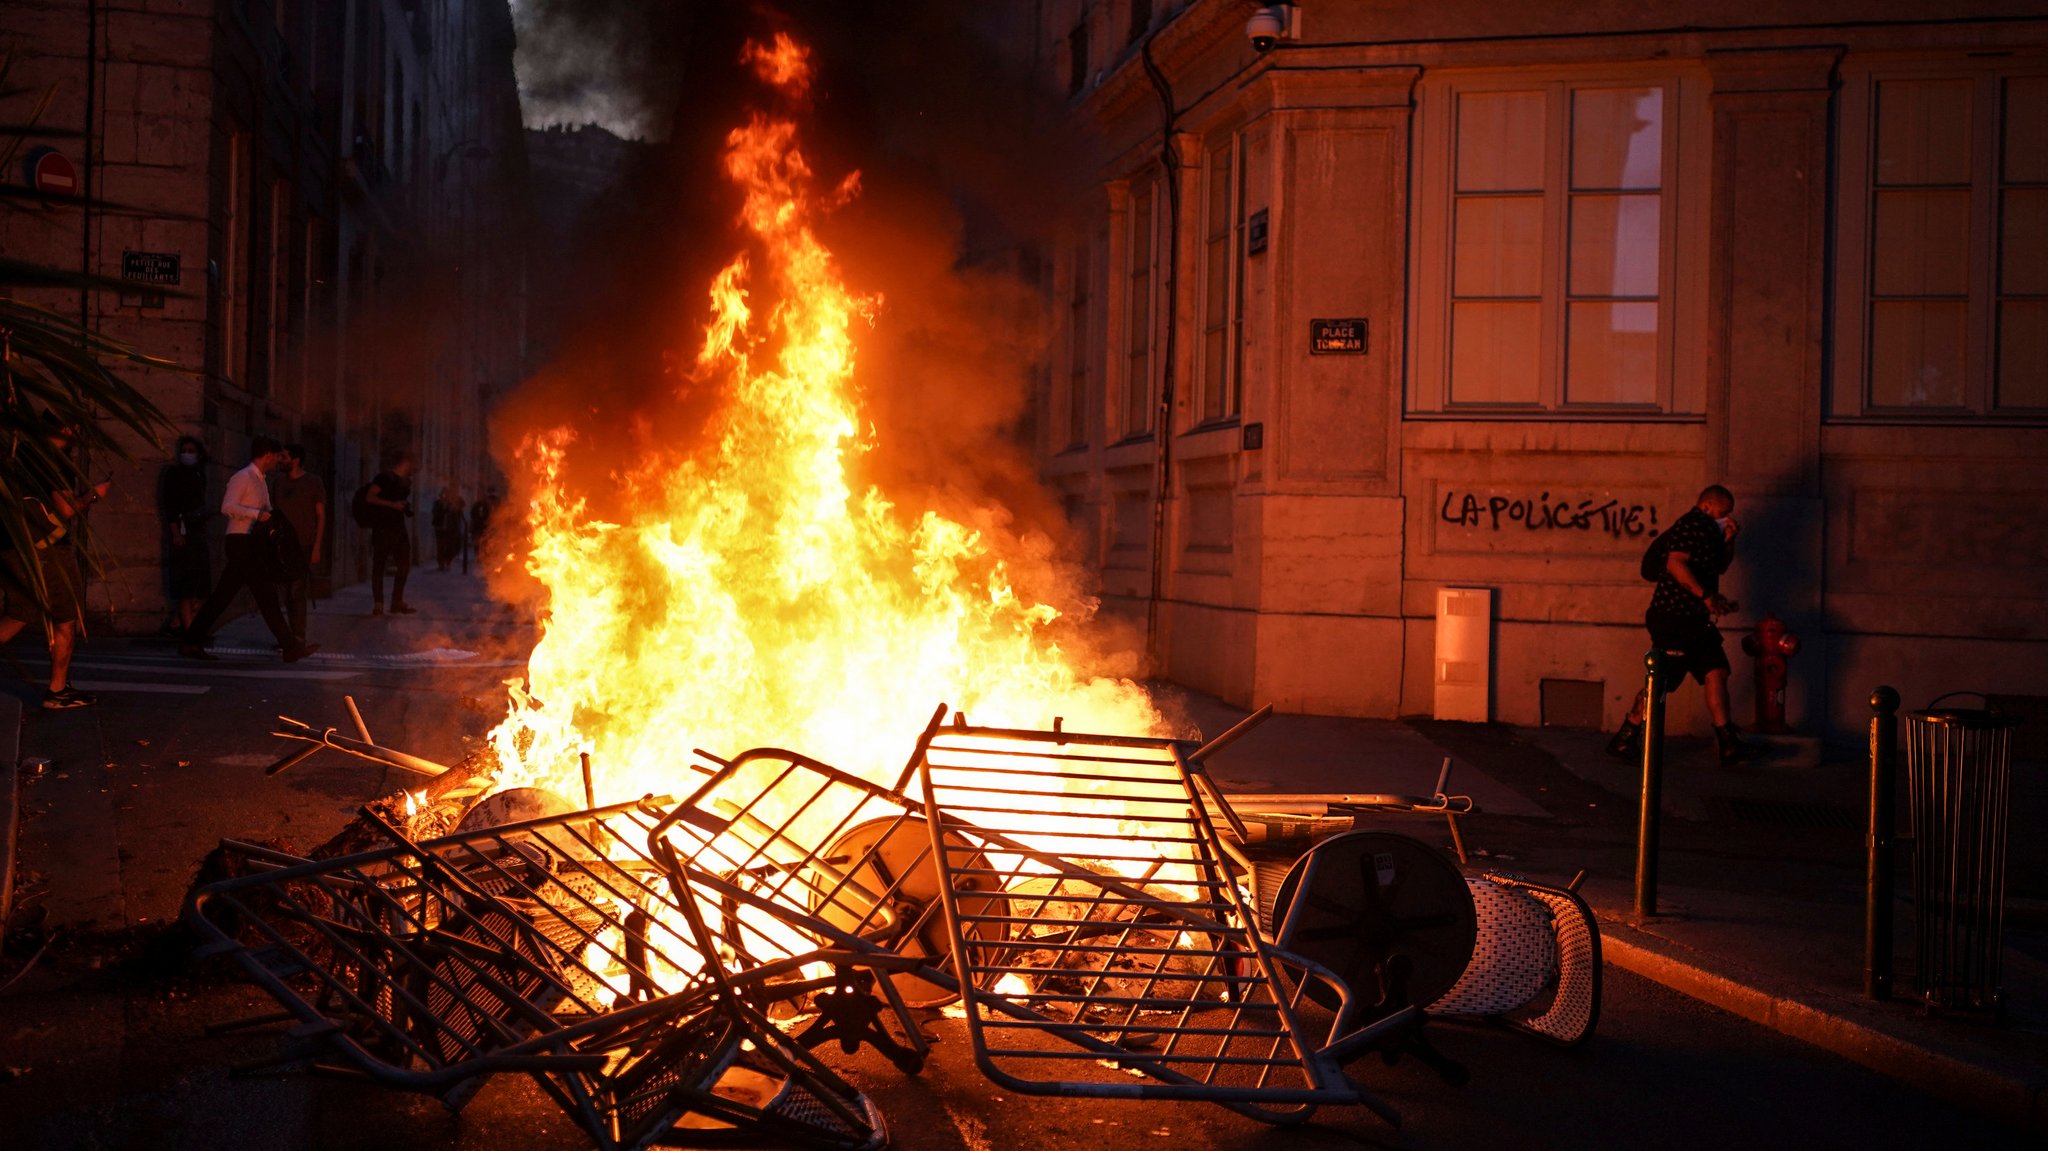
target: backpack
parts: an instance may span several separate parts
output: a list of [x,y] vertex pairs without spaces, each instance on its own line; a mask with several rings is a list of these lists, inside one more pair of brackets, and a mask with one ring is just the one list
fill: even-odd
[[273,510],[271,519],[252,525],[252,533],[261,543],[257,562],[271,582],[290,583],[305,579],[309,573],[306,555],[294,526],[282,512]]
[[1660,582],[1667,573],[1669,549],[1666,545],[1669,535],[1668,531],[1652,538],[1641,559],[1639,573],[1643,580],[1654,583]]
[[352,518],[359,528],[369,529],[376,526],[376,508],[369,503],[369,497],[374,481],[364,483],[357,491],[352,499],[351,508]]

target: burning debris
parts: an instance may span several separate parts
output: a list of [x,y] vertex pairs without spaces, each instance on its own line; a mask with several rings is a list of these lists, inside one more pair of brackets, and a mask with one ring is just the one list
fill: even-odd
[[[1577,896],[1500,877],[1469,877],[1417,840],[1362,830],[1310,838],[1263,915],[1244,854],[1249,827],[1202,767],[1239,730],[1201,747],[1166,739],[971,726],[940,708],[895,784],[886,787],[793,752],[760,748],[727,761],[703,754],[707,779],[691,794],[583,809],[506,790],[469,805],[450,833],[420,840],[390,806],[365,808],[358,823],[375,842],[340,858],[313,860],[243,845],[238,876],[195,888],[186,916],[214,954],[229,955],[301,1025],[279,1062],[308,1062],[463,1106],[492,1074],[530,1074],[606,1151],[745,1133],[823,1149],[882,1147],[888,1135],[879,1111],[819,1053],[874,1048],[909,1075],[922,1069],[932,1011],[958,999],[978,1066],[994,1081],[1019,1094],[1204,1100],[1268,1122],[1299,1121],[1320,1105],[1363,1105],[1393,1123],[1399,1116],[1345,1069],[1366,1052],[1413,1055],[1457,1081],[1464,1073],[1421,1036],[1425,1014],[1497,1015],[1558,1043],[1584,1039],[1598,1014],[1598,934]],[[399,754],[371,742],[289,724],[284,735],[382,763]],[[400,793],[415,823],[429,808]]]

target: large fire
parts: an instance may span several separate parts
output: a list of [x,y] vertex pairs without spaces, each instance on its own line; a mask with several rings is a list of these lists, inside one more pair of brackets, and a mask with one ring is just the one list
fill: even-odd
[[[1038,602],[1056,594],[1019,594],[1012,565],[992,536],[934,511],[903,507],[878,488],[857,489],[847,470],[851,454],[888,448],[863,432],[855,332],[875,320],[876,300],[849,289],[812,227],[818,215],[859,191],[855,175],[822,192],[800,149],[792,116],[759,112],[728,136],[724,172],[744,197],[739,219],[748,246],[712,282],[711,312],[692,380],[726,397],[702,448],[651,452],[618,470],[635,514],[606,523],[564,488],[563,466],[577,439],[566,426],[529,438],[523,456],[534,472],[529,569],[547,590],[543,635],[491,741],[500,761],[498,786],[541,785],[580,799],[579,752],[591,755],[599,803],[688,788],[690,748],[728,754],[767,743],[803,751],[889,784],[935,705],[944,700],[984,723],[1047,727],[1055,716],[1077,729],[1152,735],[1163,725],[1146,692],[1128,680],[1095,674],[1054,636],[1054,624],[1078,605]],[[805,48],[782,35],[745,55],[762,83],[792,102],[809,87],[812,67]]]

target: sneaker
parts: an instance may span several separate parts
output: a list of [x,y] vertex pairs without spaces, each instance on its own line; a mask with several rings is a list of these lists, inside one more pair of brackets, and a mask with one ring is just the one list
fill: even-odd
[[97,702],[95,697],[70,685],[63,689],[48,691],[42,702],[43,708],[54,710],[72,709],[90,706]]
[[296,647],[285,651],[282,658],[287,663],[297,662],[317,652],[320,648],[320,644],[301,644]]
[[178,654],[186,658],[204,661],[215,661],[219,658],[209,652],[204,645],[196,643],[187,643],[181,645],[178,650]]
[[417,609],[405,603],[397,602],[391,606],[390,610],[392,614],[399,614],[408,615],[417,613]]
[[1613,757],[1625,760],[1639,758],[1641,751],[1642,724],[1625,721],[1606,746],[1606,753]]
[[385,610],[382,603],[374,603],[369,614],[374,617],[383,615]]
[[1768,749],[1763,745],[1742,739],[1734,725],[1730,724],[1715,729],[1718,756],[1721,766],[1727,766],[1760,758],[1767,754]]

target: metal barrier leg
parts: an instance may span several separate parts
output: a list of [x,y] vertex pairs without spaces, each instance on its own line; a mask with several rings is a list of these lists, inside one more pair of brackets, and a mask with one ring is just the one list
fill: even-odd
[[1639,921],[1655,918],[1657,911],[1658,858],[1661,811],[1661,787],[1667,654],[1660,651],[1650,651],[1645,658],[1646,672],[1644,723],[1642,734],[1642,779],[1635,892],[1634,917]]

